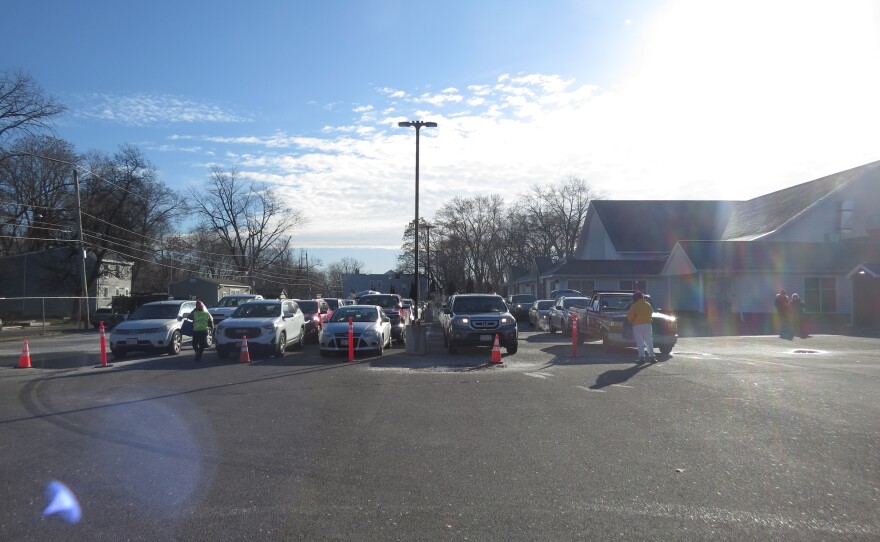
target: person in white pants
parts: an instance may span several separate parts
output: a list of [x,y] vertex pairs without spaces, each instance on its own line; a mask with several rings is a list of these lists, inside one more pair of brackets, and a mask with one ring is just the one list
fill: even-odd
[[646,361],[655,362],[652,334],[652,319],[653,309],[651,305],[645,300],[643,295],[639,290],[633,293],[633,303],[628,311],[627,316],[628,321],[632,324],[634,338],[639,355],[638,362],[643,363]]

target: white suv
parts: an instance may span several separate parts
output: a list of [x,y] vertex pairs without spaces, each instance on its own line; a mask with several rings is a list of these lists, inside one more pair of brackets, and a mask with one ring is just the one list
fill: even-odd
[[262,300],[263,296],[256,294],[235,294],[225,296],[219,300],[217,304],[207,309],[214,320],[215,325],[222,321],[233,313],[240,304],[253,300]]
[[219,357],[226,358],[231,352],[240,350],[243,337],[247,337],[249,351],[253,349],[273,354],[277,357],[282,357],[287,347],[292,345],[300,350],[304,342],[305,330],[304,314],[294,300],[253,300],[239,305],[231,315],[215,326],[215,335],[216,349]]
[[[114,327],[109,336],[110,349],[114,357],[119,358],[123,357],[130,351],[147,351],[164,350],[172,355],[179,354],[183,340],[183,323],[195,307],[196,301],[172,300],[147,303],[141,306],[125,320]],[[211,346],[212,338],[209,332],[208,337],[208,347]]]

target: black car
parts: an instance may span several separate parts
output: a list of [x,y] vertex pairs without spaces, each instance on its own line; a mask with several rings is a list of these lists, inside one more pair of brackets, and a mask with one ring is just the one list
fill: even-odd
[[514,294],[509,297],[508,304],[511,313],[517,321],[526,321],[529,317],[529,309],[536,300],[536,297],[532,294]]
[[405,343],[406,339],[406,327],[411,321],[411,314],[410,310],[404,306],[402,298],[397,294],[368,294],[358,299],[358,305],[375,305],[382,308],[386,316],[390,319],[392,331],[392,339],[401,344]]

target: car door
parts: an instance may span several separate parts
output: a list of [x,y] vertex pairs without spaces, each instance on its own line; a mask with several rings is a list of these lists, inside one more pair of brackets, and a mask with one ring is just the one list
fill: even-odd
[[281,310],[283,326],[285,331],[286,339],[288,343],[299,337],[301,331],[296,324],[297,322],[295,304],[290,301],[283,301],[282,304]]

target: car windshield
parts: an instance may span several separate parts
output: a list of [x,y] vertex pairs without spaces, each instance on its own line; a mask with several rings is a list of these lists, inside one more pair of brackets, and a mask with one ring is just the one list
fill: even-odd
[[530,294],[518,294],[511,296],[511,303],[533,303],[535,300],[535,296]]
[[580,307],[585,307],[589,304],[589,300],[586,298],[565,298],[563,301],[563,308]]
[[553,301],[551,300],[542,300],[537,302],[537,310],[548,310],[552,308],[553,306]]
[[334,312],[334,313],[329,322],[347,322],[350,317],[355,322],[374,322],[378,320],[378,314],[377,310],[371,307],[344,307]]
[[301,309],[305,313],[313,313],[318,312],[318,305],[317,301],[309,300],[298,300],[297,302]]
[[133,320],[162,319],[176,319],[179,313],[180,305],[166,304],[161,305],[144,305],[138,308],[128,319]]
[[277,303],[255,303],[251,302],[240,305],[232,314],[232,318],[268,318],[281,316],[281,305]]
[[507,308],[502,299],[495,297],[466,297],[456,299],[453,306],[453,312],[459,314],[498,312],[506,312]]
[[236,298],[224,297],[215,307],[236,307],[245,302],[249,300],[249,298]]
[[398,308],[399,301],[396,297],[388,296],[366,296],[359,301],[359,304],[366,305],[377,305],[383,308]]
[[329,298],[331,299],[325,299],[325,301],[331,310],[335,310],[339,308],[340,304],[339,303],[339,299],[333,298]]

